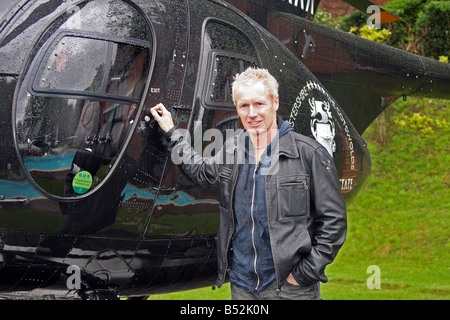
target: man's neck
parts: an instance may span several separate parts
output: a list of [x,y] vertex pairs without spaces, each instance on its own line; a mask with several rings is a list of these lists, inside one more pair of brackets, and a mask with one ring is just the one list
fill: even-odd
[[266,130],[265,131],[254,134],[249,134],[249,135],[254,147],[259,149],[267,147],[276,136],[278,133],[278,125],[275,125],[272,129]]
[[261,156],[265,151],[267,147],[276,136],[278,133],[278,126],[277,124],[274,128],[266,131],[255,134],[250,135],[250,137],[251,141],[252,141],[254,154],[257,162],[258,163],[261,157]]

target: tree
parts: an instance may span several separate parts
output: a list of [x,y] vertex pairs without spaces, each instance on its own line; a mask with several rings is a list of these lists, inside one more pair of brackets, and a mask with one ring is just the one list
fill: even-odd
[[437,60],[441,56],[450,56],[450,50],[449,32],[450,26],[450,1],[444,1],[408,0],[395,0],[385,4],[386,9],[400,18],[400,20],[390,24],[388,27],[392,34],[389,40],[388,44],[402,49],[406,51],[423,55]]

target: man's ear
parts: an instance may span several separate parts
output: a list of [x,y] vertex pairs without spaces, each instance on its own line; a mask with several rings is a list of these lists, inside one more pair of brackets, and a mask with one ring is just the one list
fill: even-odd
[[279,107],[279,96],[276,96],[274,99],[274,103],[275,111],[277,111]]

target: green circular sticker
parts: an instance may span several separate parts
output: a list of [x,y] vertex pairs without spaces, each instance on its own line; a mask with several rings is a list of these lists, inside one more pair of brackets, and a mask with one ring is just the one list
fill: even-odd
[[90,173],[86,171],[80,171],[74,178],[72,183],[73,189],[77,194],[83,194],[87,192],[90,188],[92,185],[92,177]]

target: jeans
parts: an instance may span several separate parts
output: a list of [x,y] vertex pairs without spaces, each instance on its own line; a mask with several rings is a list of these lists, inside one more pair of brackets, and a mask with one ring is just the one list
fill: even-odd
[[266,289],[260,292],[256,291],[250,292],[234,284],[231,284],[231,294],[232,300],[321,300],[320,292],[320,288],[319,281],[309,286],[299,286],[291,284],[286,281],[281,288],[281,292],[280,296],[276,291],[276,283],[272,282]]

